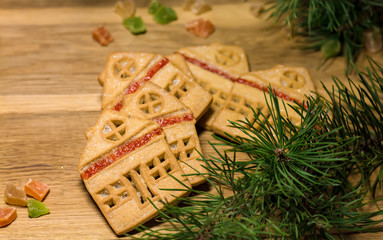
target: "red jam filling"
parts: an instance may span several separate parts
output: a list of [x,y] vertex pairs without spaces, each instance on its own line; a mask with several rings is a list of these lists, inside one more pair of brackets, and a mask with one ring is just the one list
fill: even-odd
[[114,110],[119,112],[123,107],[123,103],[122,100],[120,101],[114,106]]
[[142,79],[138,80],[138,81],[131,84],[124,90],[124,94],[127,95],[131,94],[137,91],[142,85],[144,81]]
[[158,63],[149,70],[144,78],[145,81],[147,81],[151,79],[157,72],[169,62],[169,59],[165,58],[162,58]]
[[[149,70],[145,76],[141,79],[137,81],[130,84],[123,92],[126,95],[134,93],[142,86],[144,82],[148,81],[162,68],[169,62],[169,59],[165,58],[162,58],[158,63],[151,68]],[[115,111],[119,111],[121,110],[123,106],[123,102],[121,101],[117,103],[114,108]]]
[[141,137],[134,140],[125,142],[113,150],[107,155],[103,157],[99,160],[93,163],[85,169],[81,175],[82,179],[86,180],[96,174],[116,161],[129,153],[146,144],[156,136],[162,134],[163,131],[162,128],[157,128],[148,133]]
[[[267,93],[269,92],[267,87],[262,86],[258,84],[241,78],[237,78],[221,70],[210,64],[202,62],[202,61],[189,57],[183,54],[181,54],[185,59],[185,60],[202,68],[206,70],[219,75],[233,82],[235,82],[247,85],[251,87],[256,88],[263,91]],[[298,100],[292,98],[286,94],[275,90],[274,88],[273,90],[274,94],[278,97],[282,99],[287,101],[296,102],[301,105],[300,101],[296,101]]]
[[[267,93],[269,93],[269,89],[266,87],[260,85],[254,82],[246,80],[246,79],[239,78],[234,81],[235,82],[243,84],[250,86],[254,88],[256,88],[263,91]],[[292,98],[286,94],[275,90],[276,89],[273,89],[273,93],[278,97],[284,100],[294,102],[298,102],[298,103],[300,102]]]
[[194,119],[194,118],[193,114],[189,113],[182,116],[177,116],[164,118],[160,117],[153,120],[160,124],[161,127],[164,127],[179,123],[184,122],[193,121]]
[[229,74],[219,69],[212,65],[201,61],[187,56],[183,54],[181,54],[185,59],[185,60],[202,68],[206,70],[219,75],[229,80],[233,81],[233,82],[237,80],[237,78],[232,76]]

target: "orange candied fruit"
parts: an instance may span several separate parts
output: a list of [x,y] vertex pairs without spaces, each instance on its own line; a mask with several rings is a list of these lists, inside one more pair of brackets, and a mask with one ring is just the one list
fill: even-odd
[[186,23],[185,26],[187,30],[188,31],[199,37],[206,38],[212,34],[214,30],[214,26],[210,21],[205,19],[200,18],[198,19],[192,20]]
[[8,184],[6,185],[5,196],[5,202],[8,204],[22,206],[27,206],[27,199],[26,194],[23,189],[21,189],[12,184]]
[[114,40],[113,36],[111,34],[105,27],[101,26],[97,27],[99,28],[94,29],[93,33],[92,33],[94,41],[95,40],[103,46],[106,46]]
[[17,216],[17,212],[15,207],[0,207],[0,227],[3,227],[8,225],[13,222],[16,218]]
[[25,184],[24,189],[26,194],[34,198],[39,201],[42,201],[49,191],[50,189],[48,185],[44,183],[38,182],[31,179],[29,179],[29,181]]

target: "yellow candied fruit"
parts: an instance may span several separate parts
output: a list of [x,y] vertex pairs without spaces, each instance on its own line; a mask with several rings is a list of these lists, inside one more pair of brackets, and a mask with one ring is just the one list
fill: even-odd
[[114,5],[114,10],[117,14],[121,16],[122,19],[128,18],[134,16],[135,14],[136,9],[135,4],[133,0],[126,0],[124,1],[120,1],[116,2],[115,7]]
[[26,193],[21,189],[12,184],[8,184],[6,185],[5,194],[5,202],[8,204],[22,206],[27,206],[27,200]]
[[199,15],[209,11],[212,9],[211,5],[208,4],[204,1],[206,0],[196,0],[194,4],[191,6],[191,10],[195,15]]

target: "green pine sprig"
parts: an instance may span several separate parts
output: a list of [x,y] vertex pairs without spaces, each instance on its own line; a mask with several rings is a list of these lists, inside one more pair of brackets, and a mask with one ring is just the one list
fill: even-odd
[[[374,196],[378,187],[382,190],[383,170],[381,167],[383,163],[383,104],[382,100],[383,94],[383,68],[376,62],[368,57],[369,65],[365,72],[358,72],[359,76],[358,82],[348,77],[346,84],[342,83],[338,78],[334,77],[333,80],[335,86],[331,89],[324,87],[329,97],[328,103],[330,106],[332,119],[329,123],[332,128],[339,128],[338,135],[347,138],[358,136],[357,140],[347,145],[346,149],[352,152],[350,155],[356,163],[353,167],[355,171],[361,176],[361,180],[360,184],[372,181],[369,185]],[[375,171],[379,173],[375,179],[370,179]]]
[[323,65],[328,59],[339,55],[343,55],[345,59],[347,73],[352,70],[352,66],[364,46],[363,35],[365,31],[370,31],[374,29],[383,29],[383,2],[380,0],[291,0],[270,0],[267,9],[264,13],[269,13],[269,18],[276,22],[280,21],[285,25],[289,27],[293,36],[299,36],[298,41],[301,46],[307,49],[322,50],[323,58],[319,65]]

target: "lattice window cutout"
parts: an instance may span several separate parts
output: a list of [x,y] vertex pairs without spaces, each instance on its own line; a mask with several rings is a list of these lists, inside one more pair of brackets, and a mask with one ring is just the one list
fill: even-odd
[[255,102],[253,103],[250,102],[243,97],[242,96],[234,95],[227,101],[225,108],[228,110],[239,113],[244,116],[246,117],[250,117],[253,113],[251,108],[253,108],[255,110],[260,107],[262,108],[262,106],[261,106]]
[[302,87],[306,84],[306,80],[305,79],[302,75],[295,71],[287,70],[282,73],[279,80],[282,85],[289,88],[293,88],[297,89]]
[[103,204],[105,205],[106,209],[112,209],[117,206],[118,206],[124,201],[129,198],[129,194],[128,193],[126,184],[120,180],[117,181],[107,186],[103,189],[98,192],[97,194],[98,198],[100,198]]
[[209,85],[205,83],[201,83],[201,86],[210,93],[213,97],[213,101],[212,105],[219,108],[223,106],[227,98],[228,94]]
[[153,115],[161,111],[164,103],[162,96],[158,94],[154,93],[144,93],[143,95],[139,97],[139,109],[149,116]]
[[165,88],[165,90],[172,94],[174,96],[179,99],[186,94],[185,93],[191,88],[190,84],[185,81],[179,74],[176,74],[172,79],[167,85]]
[[216,64],[217,63],[224,66],[233,66],[239,63],[241,59],[240,55],[236,52],[235,52],[230,49],[219,49],[215,55]]
[[120,59],[114,63],[113,70],[113,72],[114,76],[124,80],[125,79],[127,79],[131,77],[135,74],[136,70],[136,65],[134,60],[129,58],[122,58]]
[[195,138],[192,136],[184,138],[177,139],[176,141],[175,141],[169,144],[171,149],[175,156],[178,161],[187,161],[191,159],[195,159],[196,158],[198,153],[197,153],[195,149],[196,145]]
[[139,168],[134,169],[136,170],[132,170],[128,172],[128,173],[124,175],[124,179],[127,183],[128,187],[128,193],[131,194],[140,207],[143,207],[150,203],[148,199],[152,199],[156,197],[156,193],[152,192],[148,184],[144,179],[146,178],[141,175],[141,172]]
[[113,141],[113,142],[121,140],[124,136],[127,131],[126,123],[122,120],[117,119],[113,119],[106,122],[103,129],[102,130],[102,134],[103,138],[109,141]]
[[171,163],[167,154],[166,153],[162,153],[151,160],[146,164],[148,168],[148,170],[149,176],[154,177],[152,178],[156,181],[161,178],[166,176],[173,170],[173,166],[172,168]]
[[143,208],[150,204],[149,200],[154,201],[159,198],[159,196],[155,189],[151,190],[151,180],[147,181],[151,176],[156,181],[172,172],[175,169],[166,153],[161,153],[146,163],[131,170],[124,174],[116,181],[108,185],[96,194],[103,204],[106,211],[112,211],[119,206],[127,201],[133,200],[138,204],[139,208]]

